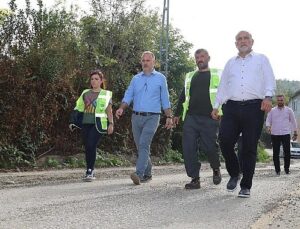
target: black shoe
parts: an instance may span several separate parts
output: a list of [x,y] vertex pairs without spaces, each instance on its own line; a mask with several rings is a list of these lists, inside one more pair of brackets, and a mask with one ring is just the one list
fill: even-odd
[[152,175],[144,175],[142,179],[140,181],[141,183],[145,183],[150,181],[151,179],[152,181]]
[[185,185],[185,189],[200,189],[200,183],[199,178],[193,178],[190,183],[189,183]]
[[276,176],[280,176],[280,172],[276,172]]
[[249,198],[250,196],[250,189],[245,188],[241,188],[240,192],[238,193],[238,197],[245,198]]
[[238,176],[236,177],[230,177],[230,179],[227,184],[227,189],[229,192],[233,192],[237,187],[237,183],[238,183],[239,178]]
[[222,179],[221,175],[220,170],[218,167],[217,169],[213,169],[213,183],[216,185],[220,184]]
[[291,171],[287,170],[285,172],[287,175],[291,173],[289,172]]

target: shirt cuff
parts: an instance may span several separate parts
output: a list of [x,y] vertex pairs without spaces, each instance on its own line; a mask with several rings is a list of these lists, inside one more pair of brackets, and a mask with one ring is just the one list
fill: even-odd
[[216,102],[213,107],[213,109],[218,109],[220,106],[220,104]]

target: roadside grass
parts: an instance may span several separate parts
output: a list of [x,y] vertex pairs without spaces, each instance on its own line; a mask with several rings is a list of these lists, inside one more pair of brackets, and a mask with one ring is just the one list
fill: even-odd
[[[43,158],[43,160],[39,163],[35,164],[35,166],[31,166],[32,169],[53,169],[76,168],[83,168],[86,166],[84,153],[71,156],[66,156],[64,157],[55,155],[51,155]],[[110,153],[97,149],[97,153],[95,165],[96,168],[117,167],[122,167],[135,166],[136,158],[129,155],[119,153],[115,154]],[[157,165],[180,164],[184,163],[182,152],[175,150],[170,149],[161,157],[157,158],[153,157],[153,164]],[[257,162],[267,163],[272,159],[264,149],[263,145],[259,144],[257,158]],[[18,167],[17,164],[12,162],[12,158],[9,160],[3,160],[4,158],[1,159],[6,163],[0,163],[0,168],[8,169],[23,168],[29,169],[27,166],[22,166]],[[208,161],[205,153],[200,151],[199,155],[199,159],[201,162]],[[17,153],[12,154],[18,158],[21,154]],[[16,151],[13,149],[7,149],[7,152]],[[221,161],[225,161],[224,160],[220,152]],[[25,165],[24,161],[22,161],[22,165]]]

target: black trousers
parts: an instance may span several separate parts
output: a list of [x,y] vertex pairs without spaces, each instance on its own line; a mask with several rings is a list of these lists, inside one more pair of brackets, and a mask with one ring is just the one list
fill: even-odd
[[186,172],[189,177],[194,178],[199,177],[201,163],[198,156],[199,145],[201,145],[202,149],[207,155],[211,168],[216,169],[220,167],[220,158],[219,154],[217,150],[217,133],[219,125],[219,122],[215,120],[208,116],[192,115],[188,114],[184,120],[183,129],[183,136],[182,140],[183,148],[183,154]]
[[223,110],[223,116],[221,120],[219,137],[221,150],[224,157],[227,171],[231,177],[237,177],[240,172],[239,160],[234,150],[234,147],[239,137],[240,133],[242,133],[242,149],[240,153],[241,166],[243,170],[243,177],[240,184],[241,188],[246,188],[251,189],[252,185],[252,181],[255,169],[257,153],[257,147],[264,121],[264,112],[260,109],[262,100],[252,100],[248,102],[238,102],[229,100],[222,108]]
[[98,132],[95,126],[95,124],[83,124],[81,132],[82,133],[82,137],[85,149],[85,155],[87,171],[89,169],[94,170],[94,167],[96,159],[96,153],[97,145],[102,135]]
[[288,135],[271,135],[271,138],[273,150],[273,159],[275,170],[276,172],[280,172],[280,160],[279,158],[280,148],[281,143],[283,147],[284,157],[284,168],[285,172],[289,172],[290,162],[290,156],[291,158],[290,151],[290,134],[286,134]]

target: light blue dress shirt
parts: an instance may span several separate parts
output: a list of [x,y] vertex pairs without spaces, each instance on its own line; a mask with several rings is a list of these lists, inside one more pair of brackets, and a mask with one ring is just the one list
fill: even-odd
[[124,97],[122,101],[123,102],[129,105],[133,102],[133,110],[137,112],[148,112],[161,113],[161,108],[166,109],[171,108],[169,97],[168,88],[166,78],[163,74],[157,71],[153,70],[150,75],[145,75],[143,71],[139,73],[133,77],[128,88],[125,93]]

